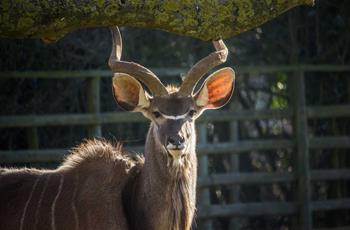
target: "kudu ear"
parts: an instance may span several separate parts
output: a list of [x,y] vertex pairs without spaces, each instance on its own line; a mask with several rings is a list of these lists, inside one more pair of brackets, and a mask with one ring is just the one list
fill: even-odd
[[134,78],[127,74],[121,73],[116,73],[113,78],[113,94],[117,104],[125,110],[129,111],[133,111],[137,112],[149,107],[150,103],[145,91],[140,83]]
[[235,74],[234,70],[230,68],[224,68],[215,72],[209,76],[203,84],[201,88],[194,97],[196,105],[202,110],[209,109],[217,109],[225,105],[230,99],[234,90]]

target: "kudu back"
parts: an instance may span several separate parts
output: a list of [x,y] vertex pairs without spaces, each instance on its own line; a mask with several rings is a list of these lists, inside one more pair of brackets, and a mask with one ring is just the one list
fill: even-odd
[[196,63],[186,75],[180,87],[164,86],[156,75],[146,68],[138,64],[121,60],[122,48],[121,36],[118,27],[111,28],[113,44],[109,61],[109,65],[114,74],[113,81],[113,95],[118,105],[129,112],[141,112],[151,123],[146,139],[144,156],[135,158],[123,150],[119,144],[114,145],[104,140],[96,140],[86,141],[71,151],[60,167],[55,170],[17,169],[0,169],[0,229],[66,229],[118,229],[189,230],[195,214],[197,167],[195,121],[205,110],[220,108],[228,102],[233,92],[235,75],[231,68],[223,68],[211,74],[204,82],[198,91],[194,90],[198,82],[209,70],[226,61],[228,51],[222,40],[213,42],[216,51]]

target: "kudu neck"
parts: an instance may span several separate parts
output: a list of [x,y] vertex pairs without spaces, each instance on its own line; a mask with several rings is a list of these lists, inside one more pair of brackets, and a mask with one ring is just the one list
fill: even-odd
[[155,125],[151,124],[151,125],[146,138],[145,149],[145,164],[143,172],[145,174],[149,174],[152,178],[156,178],[160,181],[164,182],[164,183],[168,182],[170,177],[170,173],[167,166],[167,153],[165,149],[159,144],[157,142],[155,135]]
[[158,144],[154,136],[155,128],[153,124],[151,124],[146,140],[145,153],[145,163],[138,180],[138,207],[147,207],[147,210],[138,209],[137,206],[135,210],[142,210],[139,215],[143,216],[141,212],[147,212],[147,216],[145,220],[145,229],[155,229],[186,230],[190,229],[191,221],[195,212],[197,166],[197,162],[194,145],[191,149],[192,152],[188,155],[186,163],[186,169],[175,175],[173,170],[169,169],[168,159],[169,157],[162,146]]

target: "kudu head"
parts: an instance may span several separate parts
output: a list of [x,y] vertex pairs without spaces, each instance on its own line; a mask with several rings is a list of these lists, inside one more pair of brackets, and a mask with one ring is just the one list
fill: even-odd
[[113,81],[113,91],[116,102],[125,110],[135,112],[140,112],[152,122],[154,133],[151,134],[158,146],[162,148],[167,154],[167,157],[177,161],[194,151],[196,139],[195,134],[194,122],[202,113],[205,109],[216,109],[225,105],[229,100],[233,92],[235,75],[234,71],[230,68],[224,68],[215,72],[208,77],[197,92],[193,92],[196,85],[203,75],[216,66],[226,61],[228,51],[222,40],[213,42],[217,51],[204,58],[192,67],[185,77],[180,88],[170,87],[165,87],[156,75],[146,68],[138,64],[120,60],[122,51],[122,42],[120,33],[118,27],[111,28],[113,43],[112,51],[109,61],[109,65],[114,74]]

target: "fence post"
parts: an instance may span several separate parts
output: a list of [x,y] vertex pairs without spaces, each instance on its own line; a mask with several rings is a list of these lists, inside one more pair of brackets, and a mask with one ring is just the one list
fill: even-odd
[[[89,113],[93,113],[94,115],[98,117],[100,113],[100,77],[95,77],[88,79],[87,86],[87,112]],[[90,126],[89,125],[88,132],[89,137],[100,137],[102,136],[101,125],[99,124],[94,124]]]
[[296,143],[297,156],[296,159],[295,166],[297,170],[298,181],[297,188],[297,192],[299,208],[299,221],[298,221],[300,225],[299,229],[310,230],[312,229],[312,221],[311,198],[310,170],[309,161],[309,148],[308,129],[306,109],[305,86],[304,75],[304,71],[296,71],[293,76],[293,86],[294,86],[292,90],[294,99],[294,127],[295,131],[294,136]]
[[[238,125],[238,121],[233,119],[230,123],[230,142],[236,143],[237,142],[239,138]],[[239,171],[239,156],[237,152],[232,151],[231,154],[230,158],[231,162],[231,172],[234,173],[238,173]],[[238,203],[239,201],[239,185],[233,185],[231,188],[231,194],[230,201],[234,203]],[[232,218],[230,221],[229,229],[231,230],[235,230],[239,229],[239,222],[236,218]],[[238,102],[235,98],[230,104],[230,110],[237,110],[239,106]]]
[[[199,160],[199,173],[202,178],[204,178],[209,175],[208,166],[208,156],[206,155],[200,155]],[[208,123],[204,122],[199,124],[198,128],[199,138],[199,143],[202,144],[206,144],[207,142],[207,124]],[[202,207],[206,207],[210,205],[210,193],[209,188],[203,188],[202,190],[201,188],[200,199],[200,203]],[[211,230],[213,229],[212,220],[208,219],[206,219],[202,221],[202,225],[200,229],[207,230]]]

